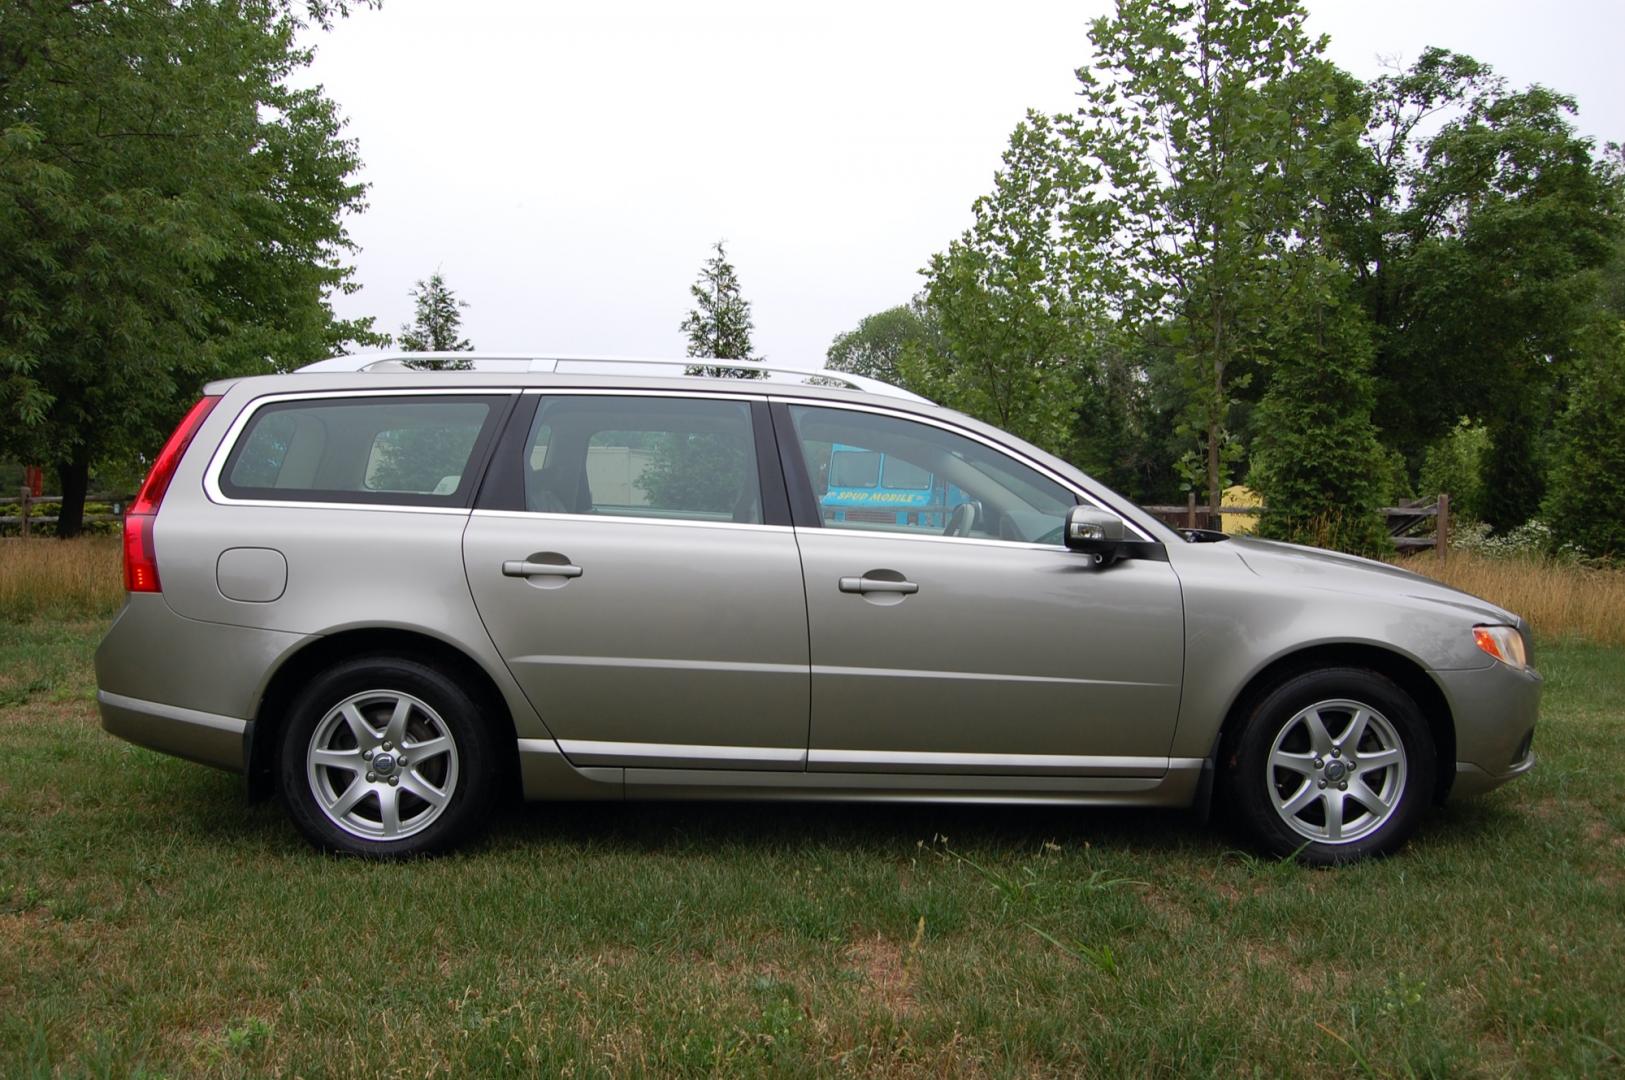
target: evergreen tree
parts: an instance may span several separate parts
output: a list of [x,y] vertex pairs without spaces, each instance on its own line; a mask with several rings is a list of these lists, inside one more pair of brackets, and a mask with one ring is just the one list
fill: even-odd
[[1625,321],[1604,330],[1592,330],[1586,353],[1587,364],[1557,425],[1557,447],[1543,513],[1558,542],[1571,543],[1590,555],[1616,557],[1625,556],[1625,518],[1620,508],[1625,505]]
[[[468,307],[467,303],[458,299],[445,282],[442,274],[437,270],[426,280],[419,280],[409,294],[415,302],[414,322],[401,326],[399,342],[403,350],[413,352],[457,352],[472,351],[474,347],[468,339],[461,337],[461,309]],[[468,369],[473,365],[467,360],[426,359],[412,362],[412,366],[427,369]]]
[[[690,289],[695,304],[679,326],[688,338],[687,357],[758,361],[762,358],[752,355],[750,302],[743,298],[736,270],[727,259],[723,240],[714,245],[714,255],[705,262]],[[688,369],[690,373],[717,376],[755,377],[758,373],[739,368],[701,366]]]
[[1375,389],[1370,373],[1372,345],[1365,313],[1347,294],[1347,280],[1339,268],[1307,252],[1295,258],[1298,279],[1287,282],[1294,302],[1283,306],[1271,359],[1269,386],[1252,417],[1255,432],[1250,483],[1261,495],[1268,511],[1260,518],[1259,535],[1330,548],[1377,554],[1392,550],[1378,510],[1386,494],[1381,485],[1383,451],[1371,419]]

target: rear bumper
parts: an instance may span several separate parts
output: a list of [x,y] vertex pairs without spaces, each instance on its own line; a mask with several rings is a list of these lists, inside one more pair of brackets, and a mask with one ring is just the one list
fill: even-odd
[[301,635],[187,619],[173,612],[160,594],[132,594],[100,644],[95,657],[99,704],[104,730],[138,745],[232,771],[244,771],[247,741],[264,684],[283,656],[308,639]]
[[109,733],[141,746],[197,762],[237,772],[244,772],[247,756],[246,749],[252,726],[250,721],[128,697],[103,690],[97,696],[103,727]]

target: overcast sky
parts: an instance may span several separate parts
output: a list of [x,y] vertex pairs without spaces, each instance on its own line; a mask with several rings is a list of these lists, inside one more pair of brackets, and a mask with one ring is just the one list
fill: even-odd
[[[678,356],[685,348],[678,326],[690,303],[688,288],[714,240],[724,239],[754,313],[756,350],[776,364],[820,367],[831,339],[871,313],[905,301],[922,286],[919,269],[969,224],[971,202],[989,189],[1010,131],[1029,106],[1053,113],[1073,108],[1074,70],[1090,58],[1086,22],[1110,9],[1108,2],[824,2],[816,5],[524,0],[388,0],[318,36],[313,76],[339,105],[365,164],[370,207],[351,221],[360,291],[335,303],[341,315],[376,315],[380,329],[395,332],[412,312],[408,289],[437,268],[468,306],[464,330],[481,351]],[[1467,52],[1519,85],[1537,81],[1579,98],[1578,128],[1601,143],[1625,139],[1625,83],[1618,50],[1625,37],[1625,2],[1616,0],[1310,0],[1311,31],[1330,35],[1330,57],[1360,77],[1376,74],[1383,58],[1410,62],[1429,44]]]

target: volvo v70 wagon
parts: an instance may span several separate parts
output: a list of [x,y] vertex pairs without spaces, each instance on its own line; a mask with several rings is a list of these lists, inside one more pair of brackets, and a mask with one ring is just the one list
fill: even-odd
[[97,652],[98,700],[105,729],[140,745],[246,774],[251,793],[278,792],[296,826],[321,848],[383,857],[444,850],[472,835],[504,787],[534,799],[778,799],[933,800],[1226,809],[1266,850],[1327,864],[1398,848],[1435,802],[1485,791],[1530,769],[1540,686],[1524,622],[1506,610],[1385,564],[1291,545],[1170,528],[1061,460],[998,430],[871,379],[752,366],[740,378],[696,376],[682,362],[475,356],[473,371],[423,371],[396,359],[344,357],[288,374],[212,383],[165,446],[124,524],[126,603]]

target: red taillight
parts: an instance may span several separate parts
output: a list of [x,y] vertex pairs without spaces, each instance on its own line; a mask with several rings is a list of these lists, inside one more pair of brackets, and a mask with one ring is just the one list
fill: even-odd
[[194,405],[168,439],[130,507],[124,522],[123,548],[125,586],[128,592],[159,592],[160,588],[153,535],[153,528],[157,512],[178,465],[196,432],[219,400],[219,396],[205,396]]
[[152,537],[154,515],[132,515],[125,518],[123,534],[124,579],[127,592],[160,592],[160,586]]

